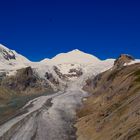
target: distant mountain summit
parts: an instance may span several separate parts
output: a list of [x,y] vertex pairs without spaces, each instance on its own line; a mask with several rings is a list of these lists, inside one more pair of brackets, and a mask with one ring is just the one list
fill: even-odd
[[17,69],[23,67],[25,67],[25,64],[30,62],[28,59],[21,55],[16,52],[16,51],[8,49],[8,48],[1,44],[0,45],[0,65],[2,68],[3,69],[8,70],[16,68]]
[[7,60],[7,61],[11,60],[15,60],[16,58],[16,57],[13,51],[10,50],[4,46],[0,44],[0,56],[1,60]]
[[61,53],[57,55],[51,59],[50,59],[49,63],[50,62],[54,64],[70,63],[86,63],[84,64],[91,63],[96,63],[101,61],[96,57],[92,55],[85,53],[77,49],[76,49],[74,50],[73,50],[69,52],[65,53]]

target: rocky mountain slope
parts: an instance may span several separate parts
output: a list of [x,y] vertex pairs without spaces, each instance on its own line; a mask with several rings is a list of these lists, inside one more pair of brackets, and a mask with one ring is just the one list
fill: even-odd
[[[6,88],[11,91],[15,92],[19,94],[26,94],[35,93],[33,94],[37,93],[42,92],[47,92],[47,89],[51,88],[49,84],[43,79],[39,78],[40,77],[36,75],[36,74],[31,67],[25,67],[27,68],[18,69],[16,75],[9,76],[5,76],[1,81],[0,85],[5,88]],[[46,91],[45,89],[46,87]]]
[[94,78],[88,79],[85,86],[84,85],[84,90],[88,91],[91,95],[84,103],[84,107],[78,111],[78,121],[76,125],[77,129],[78,140],[140,140],[140,63],[129,65],[134,59],[133,57],[126,55],[121,55],[115,62],[113,67],[109,70],[98,75]]

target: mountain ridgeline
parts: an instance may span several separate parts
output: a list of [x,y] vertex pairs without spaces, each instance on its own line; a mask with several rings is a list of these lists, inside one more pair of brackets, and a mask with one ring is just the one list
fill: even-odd
[[[116,60],[113,59],[101,60],[94,56],[77,50],[77,49],[67,53],[58,54],[53,59],[45,59],[39,62],[32,62],[15,51],[11,50],[0,44],[0,130],[5,129],[0,132],[0,139],[4,140],[17,139],[21,139],[21,135],[25,136],[23,139],[29,140],[42,138],[39,140],[45,140],[46,133],[40,132],[39,128],[45,131],[49,130],[48,140],[76,140],[74,139],[83,140],[140,140],[140,60],[135,60],[132,56],[123,54]],[[18,116],[28,119],[35,117],[38,127],[32,132],[32,136],[30,133],[20,134],[23,132],[16,128],[24,128],[24,124],[15,121],[19,120]],[[27,107],[31,108],[35,106],[34,101],[42,101],[38,103],[42,107],[38,108],[29,115],[30,109],[27,109]],[[43,119],[41,115],[45,113],[46,120],[44,120],[44,125],[42,122]],[[61,134],[59,137],[55,135],[57,132]],[[48,120],[55,116],[57,119]],[[53,123],[62,124],[54,126]],[[77,132],[74,127],[74,122],[77,129]],[[50,133],[56,132],[54,136]],[[41,96],[46,96],[42,100]],[[55,122],[58,118],[59,122]],[[51,113],[53,117],[50,117]],[[50,127],[50,129],[46,127]]]

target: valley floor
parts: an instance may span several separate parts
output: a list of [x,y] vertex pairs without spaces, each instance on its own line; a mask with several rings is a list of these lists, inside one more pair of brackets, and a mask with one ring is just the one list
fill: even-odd
[[51,95],[45,96],[41,96],[30,101],[22,108],[27,110],[28,111],[10,120],[4,124],[0,126],[0,139],[3,140],[74,140],[76,139],[75,132],[76,130],[73,125],[75,120],[76,114],[76,108],[80,106],[81,105],[81,101],[84,96],[86,96],[86,92],[77,89],[77,90],[70,88],[71,89],[67,89],[67,91],[63,92],[59,92]]

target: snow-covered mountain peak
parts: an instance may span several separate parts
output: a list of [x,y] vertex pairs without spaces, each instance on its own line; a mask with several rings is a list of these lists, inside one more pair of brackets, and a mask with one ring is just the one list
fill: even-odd
[[12,73],[16,71],[18,69],[23,68],[21,67],[26,67],[26,63],[27,64],[31,62],[26,58],[23,56],[19,54],[15,51],[14,50],[10,50],[10,49],[1,44],[0,45],[0,68],[1,66],[0,72],[3,71],[7,73],[7,72],[10,73],[8,72]]
[[78,50],[80,49],[75,49],[69,52],[67,53],[83,53],[85,52]]
[[0,45],[0,60],[3,61],[8,61],[14,59],[16,59],[15,56],[14,52],[11,50],[7,48],[1,44]]
[[74,64],[79,63],[77,64],[81,63],[79,64],[84,64],[97,63],[101,61],[96,57],[92,55],[85,53],[77,49],[74,50],[70,51],[71,52],[63,53],[59,54],[55,56],[55,57],[50,60],[51,63],[56,64]]
[[5,62],[6,61],[13,62],[17,62],[22,63],[20,62],[26,63],[24,62],[29,62],[29,60],[23,56],[19,54],[15,51],[8,48],[1,44],[0,45],[0,62]]
[[46,63],[50,61],[50,59],[48,58],[46,58],[40,61],[42,63]]

